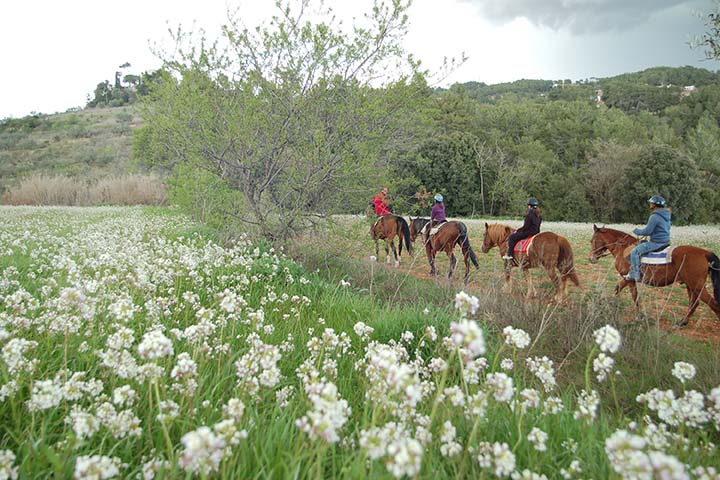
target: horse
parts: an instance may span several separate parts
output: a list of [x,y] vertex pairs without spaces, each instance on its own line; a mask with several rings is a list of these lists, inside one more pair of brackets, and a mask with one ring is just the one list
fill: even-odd
[[409,227],[410,231],[410,240],[414,243],[418,235],[420,235],[424,227],[429,223],[430,219],[428,218],[420,218],[422,217],[414,218],[410,217]]
[[[533,239],[527,253],[515,253],[515,261],[505,260],[505,291],[511,291],[511,268],[516,265],[520,266],[528,285],[527,297],[535,296],[535,290],[530,276],[527,271],[531,268],[543,267],[555,288],[555,299],[560,300],[567,295],[567,285],[568,279],[579,287],[580,283],[574,268],[574,259],[572,249],[567,239],[552,232],[544,232],[536,235]],[[501,257],[505,255],[508,247],[507,240],[513,230],[509,225],[485,223],[485,231],[483,241],[482,252],[487,253],[496,245],[499,249]],[[559,278],[556,269],[560,274]]]
[[435,263],[436,252],[445,251],[450,260],[450,268],[447,279],[451,279],[457,264],[457,259],[454,254],[454,246],[460,245],[464,257],[465,269],[464,283],[467,285],[470,271],[468,266],[470,260],[476,268],[479,268],[477,258],[470,244],[467,231],[467,227],[462,222],[456,221],[448,221],[439,226],[439,230],[424,241],[429,264],[431,265],[430,275],[438,275]]
[[[392,248],[395,266],[399,266],[399,257],[402,253],[403,243],[404,240],[408,254],[412,253],[408,223],[403,217],[392,214],[387,214],[380,217],[370,229],[370,235],[375,244],[376,258],[379,253],[379,240],[385,240],[385,249],[387,257],[387,264],[390,260],[389,253],[389,247]],[[394,240],[395,236],[399,236],[398,247],[399,252],[396,249]]]
[[[687,325],[690,317],[695,311],[701,300],[709,306],[720,320],[720,259],[711,251],[694,246],[682,245],[674,248],[671,254],[671,263],[659,265],[641,265],[642,283],[652,286],[663,287],[677,282],[686,286],[689,302],[688,310],[677,326],[682,327]],[[629,247],[638,244],[638,238],[618,230],[593,225],[594,231],[591,241],[590,263],[595,264],[601,256],[613,255],[615,269],[622,277],[630,271],[630,263],[624,252]],[[636,282],[622,279],[615,289],[615,295],[619,294],[626,286],[630,286],[632,297],[636,307],[640,308]],[[707,291],[706,281],[709,274],[714,290],[712,297]]]

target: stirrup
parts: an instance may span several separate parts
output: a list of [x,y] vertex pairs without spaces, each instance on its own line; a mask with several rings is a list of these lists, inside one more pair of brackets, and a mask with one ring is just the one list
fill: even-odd
[[514,257],[512,256],[507,255],[503,255],[502,258],[504,260],[514,260]]

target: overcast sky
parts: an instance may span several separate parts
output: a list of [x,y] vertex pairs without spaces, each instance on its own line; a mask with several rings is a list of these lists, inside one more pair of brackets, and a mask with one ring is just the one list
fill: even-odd
[[[720,63],[705,61],[703,51],[689,49],[688,42],[706,29],[697,14],[712,11],[713,0],[415,0],[410,11],[410,28],[405,47],[430,68],[438,66],[444,57],[458,57],[464,52],[470,59],[445,82],[481,81],[489,84],[524,79],[581,79],[612,76],[656,66],[695,66],[717,71]],[[157,68],[161,65],[150,51],[149,43],[167,41],[167,26],[195,24],[212,32],[225,20],[227,8],[239,5],[231,0],[205,0],[198,2],[179,0],[126,0],[120,3],[99,2],[95,0],[7,0],[0,8],[0,118],[25,116],[31,112],[52,113],[83,106],[97,84],[105,80],[112,81],[119,64],[130,62],[129,74]],[[273,10],[274,0],[247,0],[239,4],[246,23],[253,24]],[[372,5],[372,0],[328,0],[339,16],[352,15],[360,5]]]

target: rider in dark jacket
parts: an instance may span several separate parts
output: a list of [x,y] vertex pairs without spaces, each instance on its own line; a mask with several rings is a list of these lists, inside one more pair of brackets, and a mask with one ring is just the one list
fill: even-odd
[[521,240],[530,237],[539,233],[540,227],[542,221],[539,208],[539,203],[537,199],[532,196],[528,201],[528,210],[522,227],[511,234],[508,238],[508,251],[502,258],[506,260],[514,260],[514,248],[516,243]]

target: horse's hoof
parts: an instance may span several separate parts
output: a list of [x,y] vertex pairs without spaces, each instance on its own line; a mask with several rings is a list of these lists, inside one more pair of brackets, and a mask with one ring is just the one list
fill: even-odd
[[688,320],[684,320],[682,321],[677,323],[672,326],[672,329],[678,330],[679,329],[685,328],[688,324],[689,323]]
[[399,267],[400,263],[401,262],[397,261],[394,263],[394,265],[396,268]]

